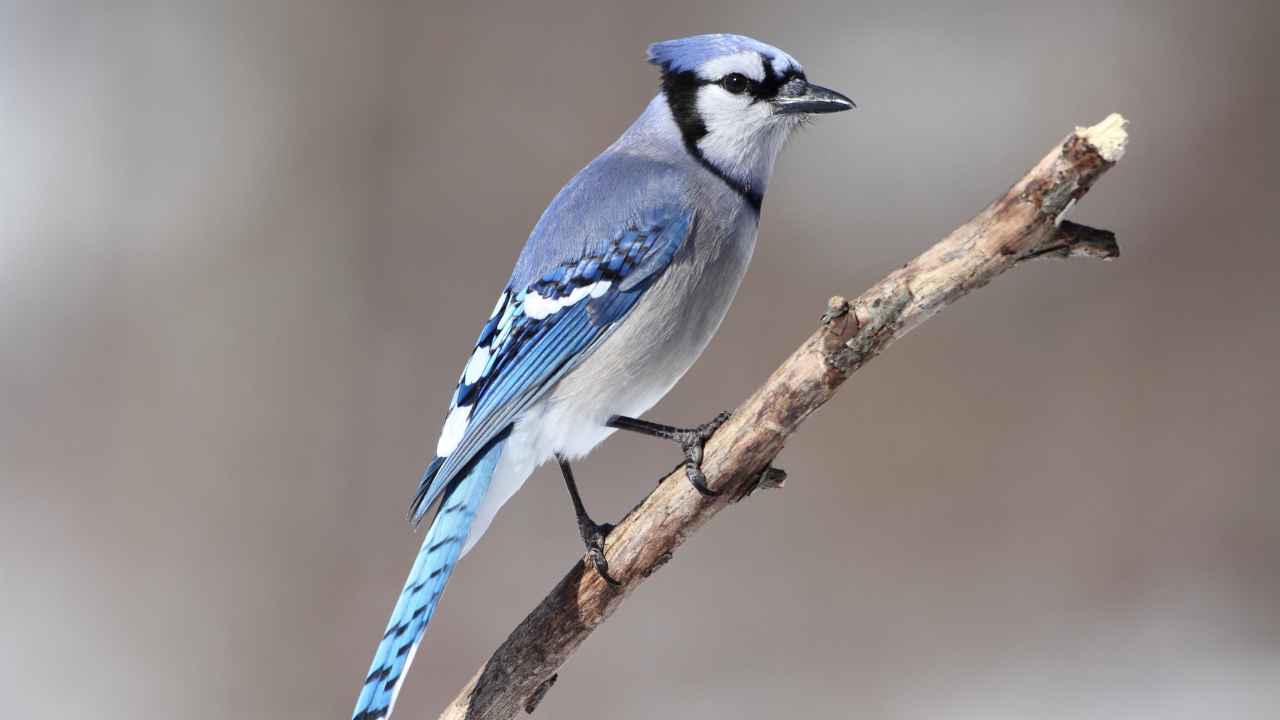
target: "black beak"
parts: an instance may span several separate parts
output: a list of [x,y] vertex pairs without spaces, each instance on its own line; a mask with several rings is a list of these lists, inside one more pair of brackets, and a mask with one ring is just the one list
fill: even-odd
[[793,78],[781,87],[773,101],[777,114],[811,114],[839,112],[855,108],[856,104],[848,97],[838,92],[813,84],[799,78]]

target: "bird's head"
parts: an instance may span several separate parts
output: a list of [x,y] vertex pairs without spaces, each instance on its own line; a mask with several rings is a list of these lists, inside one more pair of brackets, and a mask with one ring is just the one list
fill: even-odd
[[856,107],[851,99],[840,93],[808,82],[804,69],[792,56],[776,48],[747,37],[729,34],[709,34],[655,43],[648,48],[649,61],[663,69],[662,89],[687,149],[708,164],[742,182],[764,185],[777,153],[791,133],[813,114],[839,112]]

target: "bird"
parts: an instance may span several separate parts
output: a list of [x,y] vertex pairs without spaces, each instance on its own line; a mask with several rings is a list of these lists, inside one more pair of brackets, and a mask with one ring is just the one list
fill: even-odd
[[358,697],[352,720],[388,718],[452,569],[486,531],[495,515],[538,466],[554,458],[560,466],[588,561],[605,581],[616,586],[603,551],[610,524],[594,522],[586,511],[570,465],[619,429],[677,442],[683,453],[686,478],[702,495],[715,495],[700,468],[703,445],[728,417],[726,412],[696,427],[668,426],[640,419],[687,371],[711,340],[734,298],[753,254],[764,197],[778,154],[790,136],[813,115],[850,110],[856,104],[842,93],[809,82],[802,64],[781,49],[739,34],[704,34],[649,45],[647,59],[661,71],[660,89],[629,128],[560,190],[535,225],[481,331],[456,385],[433,456],[410,503],[409,518],[415,525],[435,510]]

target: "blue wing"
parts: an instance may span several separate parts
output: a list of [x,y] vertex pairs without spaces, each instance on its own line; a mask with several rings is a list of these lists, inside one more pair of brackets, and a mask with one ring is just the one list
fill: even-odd
[[479,338],[455,392],[435,458],[423,476],[409,512],[415,523],[462,469],[567,371],[575,367],[625,316],[670,263],[694,227],[693,212],[684,207],[661,207],[617,228],[611,236],[586,243],[580,252],[546,268],[539,277],[519,288],[520,268],[500,297]]

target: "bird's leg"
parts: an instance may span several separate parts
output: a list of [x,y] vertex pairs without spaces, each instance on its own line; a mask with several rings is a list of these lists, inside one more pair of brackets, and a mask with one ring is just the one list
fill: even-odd
[[604,556],[603,547],[604,540],[614,526],[610,524],[596,524],[587,513],[581,498],[568,460],[557,453],[556,458],[560,466],[574,509],[580,535],[586,547],[587,554],[599,575],[610,585],[617,586],[621,584],[609,574],[608,563]]
[[711,421],[692,428],[680,428],[653,423],[639,419],[616,415],[611,417],[606,424],[610,427],[674,441],[680,444],[685,454],[685,465],[686,476],[692,485],[704,496],[716,496],[720,493],[709,488],[701,468],[705,443],[730,416],[730,412],[721,412]]

